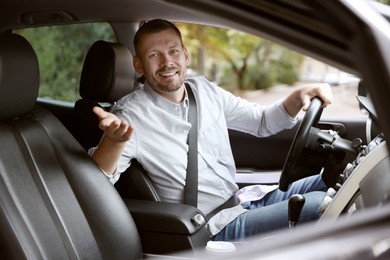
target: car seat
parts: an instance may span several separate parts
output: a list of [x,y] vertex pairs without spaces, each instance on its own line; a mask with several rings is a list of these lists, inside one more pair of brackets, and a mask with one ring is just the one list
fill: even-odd
[[0,204],[0,258],[6,259],[142,259],[142,249],[137,229],[127,207],[114,188],[87,154],[83,148],[65,128],[54,115],[36,104],[39,86],[39,71],[37,58],[30,44],[21,36],[10,33],[0,33],[0,40]]
[[[134,219],[139,231],[144,252],[155,254],[165,254],[176,251],[202,248],[211,237],[206,227],[206,216],[196,208],[188,205],[162,202],[145,170],[137,161],[133,160],[130,167],[121,174],[121,178],[115,183],[115,187],[124,200]],[[79,142],[83,144],[85,149],[97,145],[103,132],[98,127],[99,122],[97,116],[93,113],[92,108],[99,105],[108,111],[115,101],[130,92],[135,88],[142,87],[142,78],[136,80],[131,55],[127,48],[119,43],[114,43],[98,41],[91,46],[85,59],[82,72],[80,86],[80,94],[82,98],[75,103],[75,117],[78,121],[78,129],[79,133],[75,135]]]
[[[90,148],[98,145],[103,133],[99,128],[99,120],[92,110],[93,106],[99,106],[108,111],[117,100],[129,93],[134,89],[142,85],[142,78],[137,80],[132,62],[132,56],[128,48],[121,44],[99,40],[94,43],[89,49],[85,59],[80,80],[80,87],[79,91],[81,98],[76,101],[74,109],[74,116],[76,120],[74,135],[79,142],[87,150]],[[138,199],[156,201],[162,201],[155,190],[149,177],[140,164],[134,159],[131,166],[124,172],[115,186],[123,198]]]
[[135,79],[135,74],[132,62],[132,56],[130,52],[126,47],[119,43],[113,43],[100,40],[95,42],[90,48],[85,58],[81,75],[79,93],[82,98],[76,101],[74,109],[76,121],[76,126],[75,137],[86,150],[97,145],[102,135],[102,131],[98,128],[99,120],[92,110],[93,106],[99,106],[109,110],[115,101],[129,93],[133,90]]

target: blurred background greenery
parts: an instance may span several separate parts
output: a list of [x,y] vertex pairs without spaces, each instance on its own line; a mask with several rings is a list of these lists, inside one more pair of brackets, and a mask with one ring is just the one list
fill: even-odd
[[[266,89],[276,84],[284,84],[291,85],[299,79],[299,69],[304,57],[299,54],[265,40],[233,30],[190,24],[177,24],[182,32],[184,42],[191,55],[190,74],[201,74],[228,90],[237,93],[246,90]],[[88,24],[35,28],[15,31],[28,39],[32,45],[38,56],[41,74],[41,84],[39,96],[53,99],[73,102],[79,98],[78,87],[83,61],[89,47],[97,40],[116,41],[112,28],[106,23]]]
[[276,84],[282,84],[293,85],[299,78],[299,69],[304,57],[297,53],[266,40],[247,34],[233,30],[199,25],[182,25],[178,25],[183,35],[184,42],[191,54],[192,61],[190,67],[200,74],[204,75],[210,80],[216,82],[225,88],[233,92],[247,90],[266,89]]

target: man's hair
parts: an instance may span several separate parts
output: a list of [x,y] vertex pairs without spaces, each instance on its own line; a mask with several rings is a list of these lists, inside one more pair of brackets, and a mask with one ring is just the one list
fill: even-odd
[[169,21],[162,19],[153,19],[155,20],[146,21],[142,24],[136,33],[133,42],[136,54],[137,55],[139,54],[141,45],[141,41],[144,36],[149,34],[156,33],[169,29],[172,29],[177,35],[180,39],[182,45],[183,45],[182,36],[180,31],[176,26],[176,25]]

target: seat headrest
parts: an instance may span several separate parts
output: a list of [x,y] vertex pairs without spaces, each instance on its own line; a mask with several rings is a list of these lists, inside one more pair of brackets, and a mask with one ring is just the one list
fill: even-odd
[[112,43],[104,41],[96,41],[90,48],[85,59],[80,81],[80,95],[82,98],[92,100],[98,102],[114,102],[132,91],[135,77],[135,73],[132,62],[132,56],[128,48],[119,43]]
[[22,116],[29,112],[34,106],[38,97],[39,85],[39,69],[37,57],[33,49],[27,40],[20,35],[9,33],[0,33],[0,120],[8,119]]

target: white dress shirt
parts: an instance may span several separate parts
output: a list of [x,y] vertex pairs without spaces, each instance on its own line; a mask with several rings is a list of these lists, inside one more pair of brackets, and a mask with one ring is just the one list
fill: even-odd
[[[250,186],[239,191],[235,179],[236,170],[228,136],[228,128],[252,134],[261,137],[268,136],[295,125],[296,119],[291,118],[286,111],[281,100],[269,106],[262,106],[254,104],[233,95],[202,77],[195,77],[186,79],[193,92],[197,103],[198,115],[198,191],[198,209],[207,214],[234,195],[238,195],[240,202],[250,201],[262,198],[267,193],[278,186]],[[183,190],[185,184],[188,146],[187,141],[188,134],[191,124],[187,122],[188,108],[188,97],[180,104],[172,103],[156,93],[146,82],[144,86],[135,90],[118,101],[112,109],[112,113],[125,120],[134,126],[134,131],[119,160],[116,171],[113,175],[108,176],[111,182],[115,183],[119,178],[120,174],[130,166],[132,159],[136,159],[148,173],[160,198],[165,202],[183,203]],[[216,234],[226,225],[246,210],[238,205],[232,208],[224,210],[214,216],[208,223],[209,230],[212,235]],[[96,148],[91,148],[91,155]]]

